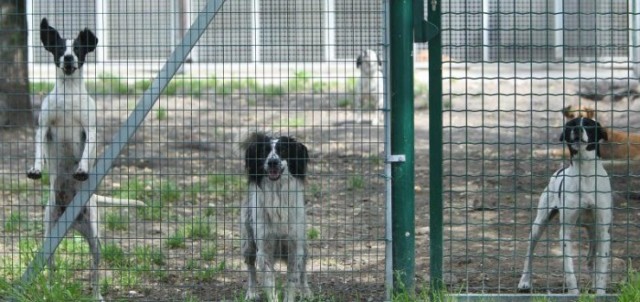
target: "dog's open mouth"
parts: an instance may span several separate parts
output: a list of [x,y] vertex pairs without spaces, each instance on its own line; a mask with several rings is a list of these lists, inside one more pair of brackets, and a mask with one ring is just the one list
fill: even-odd
[[278,167],[271,167],[267,169],[267,173],[268,177],[270,180],[275,181],[277,180],[281,177],[282,173],[282,169]]
[[78,69],[72,66],[63,66],[62,69],[63,73],[67,75],[71,75],[72,74]]

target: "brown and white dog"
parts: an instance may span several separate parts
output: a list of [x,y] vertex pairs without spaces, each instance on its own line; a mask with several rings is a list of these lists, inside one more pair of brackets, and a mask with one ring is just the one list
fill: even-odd
[[[607,141],[600,144],[600,154],[602,159],[640,159],[640,134],[632,133],[625,131],[616,130],[606,127],[605,128],[608,137]],[[576,106],[570,105],[563,109],[563,114],[567,119],[571,119],[579,117],[583,117],[597,120],[597,115],[595,110],[589,106],[581,105]]]

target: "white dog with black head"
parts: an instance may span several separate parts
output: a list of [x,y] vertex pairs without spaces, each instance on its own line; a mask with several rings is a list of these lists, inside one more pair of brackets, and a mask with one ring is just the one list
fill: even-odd
[[[53,55],[53,61],[56,67],[56,76],[55,87],[43,101],[35,137],[35,164],[27,173],[28,178],[37,179],[42,177],[42,165],[46,162],[50,176],[50,191],[48,203],[45,210],[45,236],[50,236],[51,229],[72,201],[82,182],[88,179],[90,169],[93,167],[96,156],[96,103],[89,95],[84,84],[82,69],[88,54],[96,49],[98,40],[94,33],[86,28],[80,32],[75,39],[71,40],[62,38],[56,29],[50,26],[45,17],[40,23],[40,37],[45,49]],[[93,259],[92,268],[92,283],[95,300],[102,301],[98,281],[98,268],[100,260],[100,249],[96,200],[92,198],[74,223],[74,227],[88,242]],[[49,262],[49,268],[54,270],[53,256]]]
[[380,125],[383,121],[384,97],[384,80],[382,72],[382,60],[375,51],[368,49],[363,51],[357,58],[356,62],[356,66],[360,71],[360,75],[357,79],[356,86],[355,109],[357,110],[356,115],[356,123],[362,123],[362,108],[368,108],[373,104],[376,110],[371,121],[372,125]]
[[246,295],[246,300],[254,300],[260,297],[257,281],[257,271],[263,275],[263,287],[269,302],[278,301],[276,290],[274,264],[279,259],[287,261],[287,284],[285,290],[284,301],[291,302],[295,301],[297,295],[307,297],[312,294],[307,283],[306,264],[307,253],[306,244],[306,217],[304,201],[305,180],[309,156],[305,145],[288,136],[272,137],[263,133],[253,133],[240,145],[245,152],[245,168],[248,178],[248,196],[241,210],[241,228],[242,250],[249,273],[248,288]]
[[571,241],[574,229],[581,225],[586,227],[589,238],[588,262],[591,269],[593,288],[597,294],[605,294],[608,285],[611,253],[610,227],[612,222],[612,193],[609,177],[600,160],[599,149],[599,143],[607,139],[607,133],[598,122],[587,118],[580,117],[567,121],[560,139],[568,145],[571,157],[571,165],[555,172],[539,200],[537,215],[533,223],[522,276],[518,285],[519,290],[526,291],[531,289],[531,264],[534,248],[552,218],[559,216],[560,228],[559,236],[562,245],[565,285],[569,293],[575,295],[579,293],[573,262],[574,254]]

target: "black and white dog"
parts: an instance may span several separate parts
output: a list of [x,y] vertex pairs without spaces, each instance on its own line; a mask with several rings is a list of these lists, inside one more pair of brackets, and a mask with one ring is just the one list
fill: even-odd
[[254,300],[260,296],[257,286],[257,272],[263,273],[263,286],[269,301],[278,301],[275,288],[274,271],[275,262],[279,259],[287,261],[287,284],[284,301],[294,301],[297,294],[308,297],[311,293],[307,283],[306,268],[306,217],[304,201],[305,180],[309,156],[306,146],[288,136],[272,137],[263,133],[253,133],[240,145],[245,152],[245,168],[248,178],[248,195],[241,212],[242,250],[249,273],[248,288],[245,299]]
[[[82,181],[88,180],[89,171],[93,166],[96,156],[96,104],[87,92],[83,79],[82,68],[88,54],[96,49],[98,40],[92,31],[86,28],[80,32],[74,40],[64,40],[55,28],[51,27],[45,17],[40,23],[40,37],[45,49],[52,54],[57,73],[54,89],[43,101],[39,119],[39,124],[35,136],[36,150],[34,166],[28,170],[27,177],[34,179],[41,179],[43,163],[47,164],[50,177],[50,195],[45,211],[45,235],[49,237],[51,229],[73,199]],[[102,301],[98,281],[98,269],[100,258],[100,250],[96,201],[92,198],[73,226],[87,239],[93,257],[92,270],[92,284],[95,299]],[[50,269],[54,269],[53,256],[49,263]]]
[[568,145],[571,157],[571,165],[555,172],[539,200],[537,215],[533,224],[522,276],[518,285],[519,290],[531,290],[531,260],[535,246],[552,218],[559,215],[560,225],[560,232],[559,237],[562,243],[565,284],[570,294],[579,294],[573,262],[574,253],[571,240],[572,232],[577,226],[582,225],[586,227],[589,238],[589,248],[588,259],[593,278],[593,287],[597,294],[605,294],[609,277],[609,267],[611,255],[611,247],[610,228],[612,221],[612,195],[609,177],[600,160],[599,143],[607,138],[607,131],[597,122],[588,118],[578,117],[567,122],[559,139]]
[[370,49],[366,49],[357,57],[356,66],[360,71],[360,75],[356,83],[356,93],[355,108],[357,109],[356,116],[356,123],[362,123],[362,108],[368,108],[373,103],[376,107],[376,111],[371,121],[372,125],[380,125],[383,121],[384,97],[384,80],[382,72],[382,61],[376,52]]

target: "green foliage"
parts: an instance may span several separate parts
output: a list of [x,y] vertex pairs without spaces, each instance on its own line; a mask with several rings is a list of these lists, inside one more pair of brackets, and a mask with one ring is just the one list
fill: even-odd
[[622,283],[620,287],[619,291],[618,302],[633,302],[640,301],[640,273],[631,271],[628,275],[626,282]]
[[314,240],[319,239],[320,235],[320,231],[312,227],[307,230],[307,238],[310,240]]
[[167,238],[167,246],[171,249],[183,248],[187,246],[186,245],[185,230],[177,230],[171,235]]
[[110,212],[105,214],[105,221],[107,228],[108,229],[112,231],[124,231],[128,229],[129,225],[129,217],[120,212]]
[[35,95],[45,95],[51,92],[54,88],[55,84],[51,82],[30,82],[29,85],[30,94]]

